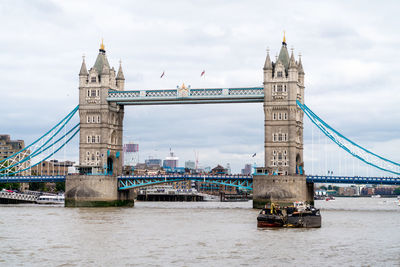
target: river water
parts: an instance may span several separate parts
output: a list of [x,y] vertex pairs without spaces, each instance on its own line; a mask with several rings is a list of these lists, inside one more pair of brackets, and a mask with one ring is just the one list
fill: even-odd
[[350,198],[338,198],[334,201],[316,201],[316,206],[322,209],[322,229],[257,229],[256,224],[257,210],[253,210],[251,202],[222,203],[218,202],[137,202],[135,208],[66,208],[58,206],[20,205],[0,205],[0,266],[228,266],[379,266],[400,266],[400,209],[396,199]]

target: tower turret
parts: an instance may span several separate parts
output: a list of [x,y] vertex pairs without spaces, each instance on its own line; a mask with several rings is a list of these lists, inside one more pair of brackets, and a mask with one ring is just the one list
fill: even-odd
[[81,67],[79,74],[79,82],[80,86],[82,86],[87,83],[88,77],[88,73],[87,68],[85,62],[85,56],[82,57],[83,59]]
[[300,84],[304,86],[304,75],[305,75],[301,59],[301,55],[299,55],[298,68],[298,80]]
[[298,70],[296,62],[294,58],[293,50],[292,48],[291,56],[289,61],[288,72],[288,76],[289,80],[298,82],[297,81],[298,79]]
[[272,74],[273,68],[269,53],[269,49],[267,49],[267,55],[264,66],[263,71],[264,69],[264,82],[272,79]]
[[119,69],[117,75],[116,81],[116,85],[119,90],[124,90],[124,86],[125,80],[122,68],[122,62],[120,61]]

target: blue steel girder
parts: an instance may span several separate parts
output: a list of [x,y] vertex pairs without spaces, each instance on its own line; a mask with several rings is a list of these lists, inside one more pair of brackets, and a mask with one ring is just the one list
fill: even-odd
[[122,176],[118,177],[119,184],[118,186],[119,190],[131,189],[132,188],[137,188],[151,185],[172,182],[191,180],[235,187],[243,189],[252,190],[252,186],[253,182],[252,176],[237,176],[233,175],[227,176],[219,175],[221,176],[201,175],[157,175],[153,176]]
[[[253,184],[253,176],[218,175],[220,176],[205,175],[156,175],[154,176],[124,176],[118,177],[119,183],[119,190],[123,190],[127,189],[136,188],[152,185],[178,181],[191,180],[236,187],[243,189],[252,190]],[[334,176],[329,176],[307,175],[306,177],[307,182],[318,183],[331,183],[354,184],[373,184],[396,185],[400,185],[400,178],[367,177]]]
[[247,88],[208,88],[192,89],[188,88],[174,89],[152,90],[121,91],[111,90],[109,91],[107,99],[108,102],[115,102],[120,105],[155,105],[178,104],[201,104],[224,103],[245,103],[264,102],[264,87],[249,87]]

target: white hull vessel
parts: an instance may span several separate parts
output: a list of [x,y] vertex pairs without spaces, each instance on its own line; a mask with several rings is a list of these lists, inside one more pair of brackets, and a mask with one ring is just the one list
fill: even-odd
[[36,201],[37,204],[64,204],[64,199],[65,201],[64,195],[40,195]]

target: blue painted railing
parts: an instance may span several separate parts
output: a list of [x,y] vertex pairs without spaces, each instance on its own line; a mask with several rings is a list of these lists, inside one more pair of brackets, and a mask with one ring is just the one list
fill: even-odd
[[400,185],[400,178],[382,177],[362,177],[354,176],[356,177],[348,176],[329,176],[311,175],[307,175],[307,182],[318,183],[331,183],[354,184],[364,184],[387,185]]

